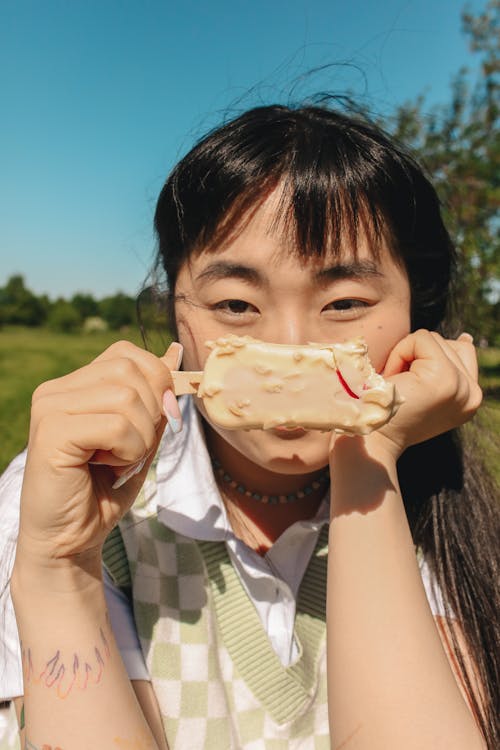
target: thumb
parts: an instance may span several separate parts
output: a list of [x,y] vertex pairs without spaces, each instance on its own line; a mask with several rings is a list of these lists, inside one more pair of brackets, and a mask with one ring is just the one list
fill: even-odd
[[[176,434],[182,430],[182,416],[174,392],[173,385],[164,392],[162,400],[163,410],[169,425],[173,433]],[[182,361],[183,352],[183,348],[181,344],[177,342],[172,342],[165,353],[160,359],[171,372],[179,369]]]
[[183,355],[183,347],[180,343],[176,342],[172,342],[167,349],[164,355],[160,359],[166,366],[170,371],[178,370],[181,364]]
[[401,347],[401,341],[396,345],[389,354],[382,372],[383,377],[388,378],[395,375],[398,375],[409,370],[413,357],[411,349],[406,344],[410,342],[405,341],[405,345]]

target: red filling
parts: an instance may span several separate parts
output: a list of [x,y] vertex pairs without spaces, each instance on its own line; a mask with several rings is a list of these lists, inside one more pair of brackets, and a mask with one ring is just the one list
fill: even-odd
[[359,396],[351,390],[351,389],[345,380],[340,371],[337,368],[336,372],[339,380],[346,393],[353,398],[359,399]]

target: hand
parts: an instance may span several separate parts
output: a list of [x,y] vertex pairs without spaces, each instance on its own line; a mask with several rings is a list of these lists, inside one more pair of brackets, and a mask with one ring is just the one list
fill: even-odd
[[471,335],[464,333],[456,340],[445,339],[437,333],[424,330],[419,330],[403,338],[394,348],[388,357],[383,374],[387,379],[393,382],[404,401],[391,421],[378,431],[368,436],[370,443],[383,443],[397,459],[408,446],[424,441],[458,426],[471,419],[481,404],[482,393],[478,383],[478,368],[476,354]]
[[[108,533],[132,504],[144,480],[167,422],[163,412],[163,396],[167,389],[173,389],[170,371],[178,367],[182,346],[173,343],[161,359],[127,342],[118,342],[110,347],[90,364],[66,376],[44,383],[36,389],[33,397],[27,461],[22,493],[19,546],[47,559],[63,558],[94,551],[98,554]],[[142,470],[118,489],[112,489],[120,472],[145,460]]]

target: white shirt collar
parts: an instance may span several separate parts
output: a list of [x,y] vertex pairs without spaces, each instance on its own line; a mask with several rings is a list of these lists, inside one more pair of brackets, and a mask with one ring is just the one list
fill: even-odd
[[[206,445],[200,416],[190,396],[179,399],[183,422],[183,430],[175,436],[168,427],[162,439],[156,470],[156,504],[159,520],[174,531],[194,539],[210,541],[233,541],[234,537],[213,473],[211,462]],[[328,507],[325,501],[320,507],[315,517],[309,521],[299,523],[319,527],[328,520]]]
[[174,531],[194,539],[212,541],[219,541],[227,538],[230,528],[225,509],[219,494],[206,445],[200,416],[191,397],[185,397],[179,400],[183,423],[183,430],[175,436],[167,427],[160,450],[156,476],[157,488],[156,502],[159,520]]
[[300,583],[316,543],[321,526],[328,521],[328,503],[323,501],[314,519],[291,524],[263,557],[234,535],[215,481],[199,414],[190,396],[180,399],[180,406],[184,425],[181,433],[174,435],[169,429],[163,437],[156,469],[156,482],[146,482],[145,491],[147,504],[144,509],[148,514],[157,511],[159,520],[176,532],[192,539],[211,541],[225,541],[229,556],[250,599],[254,604],[266,632],[282,663],[287,666],[297,658],[298,648],[294,638],[295,601]]

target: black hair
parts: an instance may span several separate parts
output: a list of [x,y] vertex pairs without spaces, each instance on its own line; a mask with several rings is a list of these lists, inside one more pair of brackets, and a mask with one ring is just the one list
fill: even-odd
[[448,288],[455,261],[453,245],[441,219],[439,203],[433,188],[413,159],[396,147],[381,130],[361,119],[320,107],[306,107],[294,110],[283,106],[270,106],[253,109],[216,130],[200,141],[174,169],[160,194],[155,215],[155,225],[159,241],[159,253],[170,291],[174,289],[179,268],[194,250],[215,246],[240,224],[248,211],[260,203],[272,189],[282,183],[287,204],[283,209],[294,232],[296,252],[303,256],[320,256],[328,250],[339,250],[342,237],[348,234],[355,239],[359,224],[368,217],[374,235],[389,230],[392,236],[391,249],[407,270],[412,292],[412,327],[435,328],[444,317]]
[[[389,233],[391,254],[406,269],[410,283],[412,329],[426,328],[448,334],[456,331],[450,300],[457,259],[454,246],[441,218],[439,201],[432,185],[414,159],[381,130],[361,116],[314,106],[296,108],[271,106],[252,109],[205,136],[174,169],[161,192],[155,214],[155,225],[159,240],[158,263],[165,270],[172,308],[178,270],[193,252],[213,248],[240,228],[249,214],[277,185],[284,185],[282,207],[288,228],[294,233],[293,251],[305,257],[340,251],[342,237],[356,238],[360,224],[367,221],[375,239],[374,253],[382,233]],[[477,452],[477,441],[467,439],[457,430],[408,449],[399,461],[398,469],[405,505],[415,545],[422,549],[441,589],[448,612],[459,621],[483,688],[483,697],[476,697],[456,639],[452,633],[453,649],[478,722],[491,749],[500,747],[498,724],[498,566],[499,511],[494,486]]]

